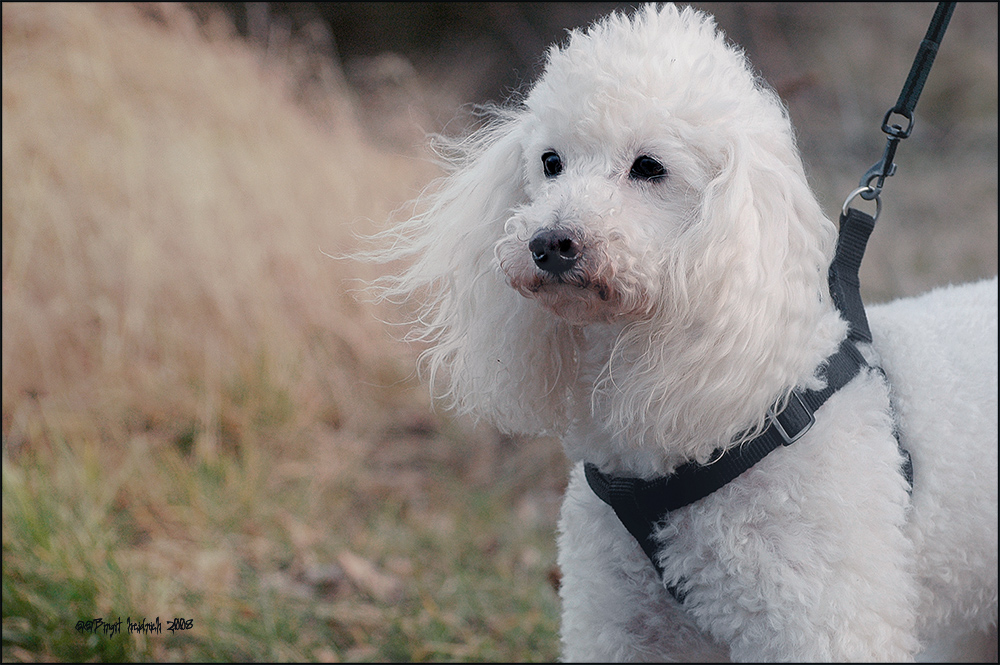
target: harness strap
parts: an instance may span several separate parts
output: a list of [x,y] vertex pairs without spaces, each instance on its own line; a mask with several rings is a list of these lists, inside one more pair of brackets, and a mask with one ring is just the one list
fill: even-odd
[[[874,218],[852,207],[842,218],[835,258],[830,267],[828,278],[831,295],[837,308],[849,323],[849,334],[820,370],[826,380],[826,386],[819,390],[792,391],[783,409],[768,412],[770,423],[760,435],[744,443],[712,455],[715,461],[706,465],[689,462],[677,468],[673,474],[649,480],[605,474],[592,463],[585,463],[585,476],[594,493],[612,508],[622,523],[639,544],[662,579],[664,570],[656,556],[659,546],[654,537],[657,527],[671,512],[708,496],[738,477],[778,447],[791,445],[808,431],[814,423],[814,414],[830,396],[853,379],[867,364],[856,343],[870,343],[872,339],[859,289],[858,272],[867,241],[875,223]],[[900,445],[903,461],[901,470],[912,490],[913,470],[909,452]],[[684,594],[672,584],[666,588],[680,603]]]
[[[707,465],[690,462],[678,467],[673,474],[649,480],[605,474],[591,463],[585,463],[585,475],[589,485],[599,498],[612,507],[621,522],[640,545],[662,578],[664,571],[656,556],[659,545],[653,536],[657,525],[672,511],[690,504],[720,489],[750,468],[778,447],[791,445],[815,423],[813,413],[835,392],[855,377],[867,363],[850,338],[842,342],[837,352],[828,358],[823,370],[827,384],[822,390],[792,391],[783,410],[768,413],[770,423],[762,434],[747,442],[718,453],[717,460]],[[683,597],[675,587],[669,585],[668,590],[680,601]]]
[[875,225],[875,218],[855,208],[848,208],[846,212],[840,216],[840,228],[835,257],[829,269],[828,279],[830,291],[835,305],[849,323],[849,339],[858,342],[870,343],[872,339],[860,292],[859,269],[869,237]]

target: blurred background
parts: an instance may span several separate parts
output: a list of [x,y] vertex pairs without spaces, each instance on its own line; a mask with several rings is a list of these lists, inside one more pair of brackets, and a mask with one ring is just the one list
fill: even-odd
[[[554,660],[558,650],[554,528],[567,465],[556,441],[515,439],[435,410],[414,370],[416,350],[398,343],[406,313],[367,305],[355,293],[379,268],[343,259],[364,236],[405,215],[409,202],[439,173],[426,144],[428,133],[460,134],[475,123],[474,105],[524,92],[541,69],[547,45],[621,5],[613,3],[401,3],[3,4],[2,220],[3,660]],[[997,4],[959,3],[916,112],[915,130],[897,152],[898,173],[885,184],[883,211],[862,267],[862,289],[869,304],[997,273]],[[739,44],[788,105],[812,185],[831,218],[885,148],[880,119],[897,98],[935,4],[704,3],[729,38]],[[161,619],[161,634],[80,633],[78,620]],[[166,630],[174,617],[193,621],[188,630]]]

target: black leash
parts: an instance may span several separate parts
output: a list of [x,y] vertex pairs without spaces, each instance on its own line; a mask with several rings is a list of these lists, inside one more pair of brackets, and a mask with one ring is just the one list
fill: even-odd
[[[843,206],[835,258],[830,266],[828,280],[833,301],[849,324],[848,336],[822,369],[828,385],[821,391],[793,391],[784,409],[768,412],[769,425],[761,435],[745,443],[720,451],[710,465],[684,464],[671,475],[648,480],[604,474],[594,464],[585,464],[586,480],[597,496],[613,508],[619,519],[640,545],[662,578],[663,569],[656,556],[659,547],[654,537],[657,526],[670,512],[708,496],[746,471],[778,447],[790,445],[807,432],[815,421],[814,413],[830,395],[853,379],[867,365],[855,343],[870,343],[872,339],[860,292],[859,269],[868,240],[881,210],[880,194],[886,179],[895,173],[894,155],[899,142],[909,136],[913,128],[913,113],[956,2],[940,2],[897,102],[884,116],[881,129],[889,138],[882,159],[864,174],[858,188],[849,195]],[[876,214],[872,216],[848,206],[858,194],[864,199],[876,201]],[[912,463],[908,452],[900,446],[904,459],[902,471],[912,489]],[[888,122],[894,113],[907,120],[906,128]],[[669,592],[679,601],[683,601],[684,593],[673,585],[668,585]]]
[[[881,130],[889,137],[882,158],[863,175],[858,188],[850,193],[844,203],[840,219],[840,230],[835,258],[830,270],[829,283],[834,302],[850,324],[849,336],[856,341],[871,342],[871,337],[859,290],[858,271],[869,236],[881,211],[880,195],[886,179],[895,174],[897,166],[893,161],[899,142],[909,137],[914,125],[913,113],[928,76],[943,36],[957,3],[953,2],[939,2],[896,104],[887,111],[882,121]],[[859,195],[865,200],[876,202],[876,212],[873,216],[848,206]],[[907,123],[905,129],[899,124],[888,124],[894,114],[901,116]]]
[[[860,182],[859,188],[850,194],[844,205],[845,212],[850,201],[859,194],[866,200],[878,200],[886,178],[894,175],[896,168],[893,159],[899,142],[909,137],[914,125],[913,112],[928,76],[943,36],[957,3],[953,2],[939,2],[926,34],[921,43],[910,71],[896,104],[887,111],[883,119],[881,129],[888,137],[886,148],[882,158],[865,173]],[[892,114],[900,115],[908,122],[905,129],[899,124],[888,124]],[[874,218],[878,218],[878,209]]]

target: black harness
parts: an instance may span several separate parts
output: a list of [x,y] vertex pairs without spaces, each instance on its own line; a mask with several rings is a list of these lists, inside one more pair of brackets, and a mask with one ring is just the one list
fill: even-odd
[[[618,518],[640,545],[662,578],[663,570],[656,556],[659,546],[653,535],[668,513],[700,500],[729,483],[779,447],[791,445],[805,434],[815,422],[815,412],[835,392],[847,384],[868,365],[855,344],[872,341],[859,290],[858,270],[869,237],[876,219],[855,209],[851,209],[842,217],[836,255],[829,271],[830,292],[838,309],[849,322],[849,332],[836,353],[829,357],[820,372],[827,382],[822,390],[794,390],[782,410],[769,409],[768,424],[763,433],[747,442],[715,453],[711,464],[686,463],[675,470],[673,474],[649,480],[605,474],[591,463],[585,464],[585,474],[589,485],[598,497],[613,508]],[[912,488],[912,466],[908,452],[900,446],[904,459],[903,472]],[[679,600],[684,599],[676,587],[668,585],[668,590]]]
[[[650,480],[611,476],[590,463],[585,463],[585,475],[589,485],[599,498],[612,507],[621,522],[640,545],[662,579],[664,571],[656,555],[659,547],[653,535],[668,513],[708,496],[745,472],[775,449],[792,444],[807,432],[815,422],[815,412],[833,394],[869,366],[856,345],[871,342],[872,338],[860,293],[859,270],[867,243],[880,211],[880,192],[886,178],[894,174],[896,166],[892,161],[899,141],[908,137],[913,127],[913,111],[955,4],[941,2],[938,7],[897,103],[884,117],[882,129],[889,137],[883,158],[864,174],[858,189],[850,194],[842,210],[836,253],[828,274],[829,289],[835,305],[849,325],[848,335],[835,353],[826,360],[820,371],[827,384],[822,390],[792,391],[783,409],[769,409],[767,428],[756,438],[712,455],[713,463],[703,465],[690,462],[679,467],[671,475]],[[867,200],[875,200],[878,206],[874,217],[848,206],[857,194]],[[900,445],[903,462],[901,470],[912,490],[913,472],[910,454]],[[887,123],[894,112],[908,120],[906,129]],[[684,594],[672,584],[667,589],[680,602]]]

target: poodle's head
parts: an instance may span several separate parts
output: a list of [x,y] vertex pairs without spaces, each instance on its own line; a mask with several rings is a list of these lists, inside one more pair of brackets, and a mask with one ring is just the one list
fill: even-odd
[[[777,359],[782,347],[796,343],[819,316],[835,232],[808,189],[786,114],[778,97],[757,80],[741,52],[728,45],[710,17],[690,9],[649,5],[630,15],[616,14],[570,36],[565,44],[549,50],[544,73],[520,104],[494,111],[493,120],[475,134],[453,144],[452,171],[426,200],[424,211],[395,229],[397,254],[410,254],[414,263],[387,291],[397,294],[422,293],[421,332],[433,343],[426,355],[433,377],[442,378],[453,401],[514,430],[559,431],[586,406],[606,409],[610,428],[680,433],[686,422],[705,419],[695,401],[749,392],[754,409],[767,404],[796,371]],[[743,421],[717,432],[721,438],[748,424]]]

